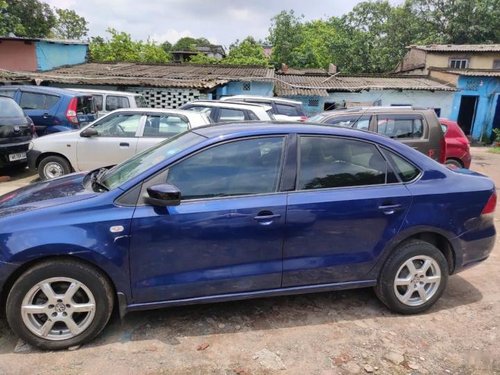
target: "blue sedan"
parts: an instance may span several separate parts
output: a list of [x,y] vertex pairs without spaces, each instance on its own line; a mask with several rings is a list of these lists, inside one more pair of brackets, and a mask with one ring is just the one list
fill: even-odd
[[0,197],[0,286],[9,325],[23,340],[44,349],[61,349],[91,340],[105,327],[114,307],[123,315],[129,311],[181,305],[374,286],[376,295],[392,311],[404,314],[420,313],[433,305],[443,293],[449,276],[486,259],[495,244],[493,213],[496,203],[495,185],[489,178],[467,170],[450,170],[403,144],[369,132],[327,126],[265,123],[261,124],[230,124],[205,127],[181,134],[110,169],[103,168],[30,185]]

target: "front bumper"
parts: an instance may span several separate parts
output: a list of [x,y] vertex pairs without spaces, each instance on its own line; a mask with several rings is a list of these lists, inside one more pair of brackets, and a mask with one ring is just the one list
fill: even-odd
[[40,151],[31,149],[33,150],[28,151],[27,156],[28,165],[29,169],[36,171],[37,169],[37,161],[41,153]]

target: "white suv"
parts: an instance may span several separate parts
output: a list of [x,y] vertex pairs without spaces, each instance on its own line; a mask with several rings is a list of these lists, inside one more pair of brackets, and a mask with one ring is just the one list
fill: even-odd
[[206,101],[195,101],[187,103],[180,107],[181,109],[185,110],[202,112],[206,114],[211,118],[213,122],[249,121],[271,121],[275,119],[272,113],[272,107],[264,105],[260,105],[248,103],[235,103],[223,101],[211,100]]
[[49,179],[61,176],[76,171],[84,171],[117,164],[150,147],[166,139],[193,128],[210,124],[211,120],[203,113],[188,111],[164,109],[121,109],[112,112],[80,130],[59,133],[37,138],[32,141],[28,155],[28,164],[31,169],[36,169],[42,179]]
[[125,108],[147,108],[148,106],[143,96],[140,94],[129,92],[106,90],[89,89],[71,88],[72,91],[77,91],[85,94],[92,95],[95,104],[98,111],[98,116],[101,117],[115,110]]
[[296,121],[305,122],[307,119],[302,102],[293,100],[275,97],[271,97],[248,95],[236,95],[221,98],[220,101],[243,103],[251,103],[270,106],[275,119],[285,121]]

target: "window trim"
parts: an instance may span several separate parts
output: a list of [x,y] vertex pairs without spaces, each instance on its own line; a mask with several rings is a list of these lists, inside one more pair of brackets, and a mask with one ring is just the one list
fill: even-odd
[[[408,184],[412,184],[420,180],[423,175],[423,170],[413,162],[406,157],[395,151],[384,146],[380,146],[380,149],[382,154],[392,169],[400,183],[401,184],[407,185]],[[386,158],[385,152],[393,153],[417,169],[420,172],[411,180],[406,182],[402,181],[398,173],[397,172],[397,166],[395,166],[389,158]]]
[[[400,178],[393,166],[385,156],[382,150],[384,147],[374,142],[368,140],[344,136],[319,134],[297,134],[296,148],[296,165],[295,188],[292,192],[307,192],[331,190],[360,188],[390,186],[394,186],[400,184],[405,184]],[[356,141],[372,145],[375,147],[381,156],[386,162],[388,167],[386,171],[385,182],[381,184],[360,185],[336,187],[319,188],[315,189],[299,189],[300,163],[300,137],[313,137],[343,139],[343,140]],[[387,177],[389,171],[392,171],[399,182],[387,183]],[[409,162],[414,166],[414,163]],[[422,169],[416,168],[420,171]]]
[[[278,181],[276,191],[264,193],[224,196],[218,197],[211,197],[184,199],[181,196],[181,204],[216,200],[222,200],[249,197],[267,196],[277,194],[282,194],[287,191],[282,191],[282,184],[287,153],[289,146],[289,142],[290,134],[268,134],[264,135],[245,137],[240,137],[218,142],[207,147],[204,147],[177,160],[148,178],[142,181],[139,195],[137,201],[136,207],[149,206],[144,201],[144,197],[148,187],[158,183],[162,183],[163,176],[168,177],[168,170],[179,163],[202,152],[222,145],[244,140],[249,140],[267,138],[283,138],[283,149],[281,154],[280,165],[278,173]],[[135,186],[130,189],[127,192],[135,188]]]
[[[450,57],[449,59],[448,66],[449,68],[454,69],[458,69],[462,70],[469,69],[469,67],[470,59],[467,57]],[[459,62],[459,67],[456,67],[452,66],[454,62]],[[465,66],[462,68],[461,66],[463,62],[465,62]]]

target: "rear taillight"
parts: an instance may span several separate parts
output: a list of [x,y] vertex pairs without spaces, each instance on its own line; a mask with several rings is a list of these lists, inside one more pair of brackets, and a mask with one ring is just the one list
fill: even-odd
[[72,98],[70,102],[66,113],[66,117],[70,123],[74,125],[78,125],[77,109],[77,105],[78,99],[76,98]]
[[306,116],[301,116],[299,121],[302,122],[306,122],[308,119],[308,117]]
[[490,214],[494,213],[495,209],[496,209],[497,199],[496,191],[495,190],[488,200],[481,213],[483,215]]

